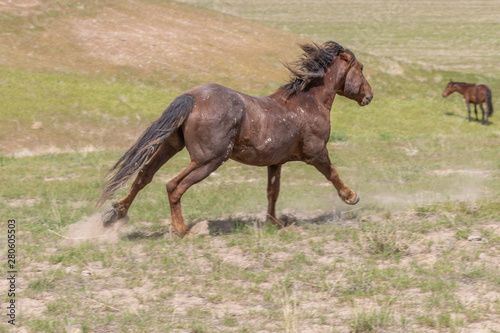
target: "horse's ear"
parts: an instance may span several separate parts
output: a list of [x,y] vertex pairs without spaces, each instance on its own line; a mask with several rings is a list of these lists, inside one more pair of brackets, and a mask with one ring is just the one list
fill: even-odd
[[450,83],[453,82],[451,78],[450,79]]
[[341,59],[346,61],[349,62],[351,61],[351,54],[350,56],[349,52],[343,52],[339,53],[339,55]]

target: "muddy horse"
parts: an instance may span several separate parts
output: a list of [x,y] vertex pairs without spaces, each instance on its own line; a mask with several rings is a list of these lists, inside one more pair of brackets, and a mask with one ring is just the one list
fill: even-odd
[[304,53],[298,61],[285,65],[291,72],[291,80],[269,96],[257,97],[244,94],[216,84],[204,84],[188,90],[173,101],[158,119],[151,124],[109,171],[102,195],[97,205],[101,205],[133,176],[137,175],[127,195],[102,214],[102,221],[106,225],[124,217],[138,192],[148,184],[160,167],[186,146],[191,160],[187,168],[167,183],[166,188],[170,205],[172,229],[180,238],[189,232],[181,214],[181,196],[193,185],[203,180],[229,159],[253,166],[266,166],[268,171],[267,197],[268,201],[268,219],[277,224],[275,205],[279,194],[281,166],[288,161],[302,161],[313,166],[331,182],[344,202],[352,206],[360,200],[358,194],[342,181],[330,160],[327,145],[330,134],[330,111],[336,94],[355,100],[361,107],[369,104],[373,96],[372,89],[363,74],[363,66],[351,51],[334,42],[330,41],[323,44],[307,43],[300,46]]
[[[482,111],[482,125],[489,125],[488,119],[493,113],[492,97],[491,93],[491,89],[486,85],[482,84],[478,85],[470,83],[458,82],[453,82],[451,79],[442,94],[443,97],[447,97],[454,92],[458,92],[463,95],[468,109],[468,118],[471,122],[471,116],[470,103],[474,104],[474,110],[476,118],[476,122],[478,120],[477,107],[478,103]],[[483,105],[486,101],[487,107],[487,112],[485,112]]]

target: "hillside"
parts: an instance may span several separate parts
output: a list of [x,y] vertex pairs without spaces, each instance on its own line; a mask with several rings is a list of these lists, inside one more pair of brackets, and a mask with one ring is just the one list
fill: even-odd
[[[1,21],[0,66],[4,88],[0,96],[6,108],[2,112],[6,120],[1,127],[0,152],[7,153],[29,154],[26,150],[56,151],[88,147],[101,149],[131,142],[129,134],[135,137],[147,123],[160,114],[174,96],[195,85],[207,82],[216,82],[229,85],[237,84],[238,89],[255,93],[268,93],[285,81],[288,75],[280,61],[295,59],[299,50],[293,46],[302,39],[298,36],[218,13],[195,9],[173,3],[127,2],[112,1],[87,4],[76,2],[62,4],[56,1],[27,1],[11,3],[1,7],[5,18]],[[96,127],[104,121],[106,129]]]

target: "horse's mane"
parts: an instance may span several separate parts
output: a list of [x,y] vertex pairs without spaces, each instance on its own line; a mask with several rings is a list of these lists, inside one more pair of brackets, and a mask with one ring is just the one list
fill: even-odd
[[334,57],[341,53],[346,52],[351,56],[352,61],[355,61],[355,56],[351,51],[332,41],[328,41],[321,45],[314,43],[299,44],[300,47],[304,52],[300,59],[292,63],[284,63],[285,66],[292,74],[289,82],[282,87],[287,95],[290,96],[304,90],[314,79],[324,77],[326,67],[330,64]]
[[471,85],[475,85],[474,83],[460,82],[450,81],[450,83],[455,84],[464,84]]

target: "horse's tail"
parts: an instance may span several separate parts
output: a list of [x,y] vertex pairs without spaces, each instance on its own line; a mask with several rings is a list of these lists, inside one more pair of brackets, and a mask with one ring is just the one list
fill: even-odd
[[489,118],[493,113],[492,97],[491,90],[488,86],[487,89],[486,100],[488,112],[487,114]]
[[162,142],[166,139],[177,129],[181,126],[191,111],[195,103],[194,96],[187,94],[183,94],[175,99],[162,114],[159,118],[155,121],[141,134],[139,138],[115,164],[108,172],[102,195],[97,203],[97,207],[101,206],[108,198],[129,180],[132,176],[143,168],[156,151]]

